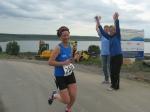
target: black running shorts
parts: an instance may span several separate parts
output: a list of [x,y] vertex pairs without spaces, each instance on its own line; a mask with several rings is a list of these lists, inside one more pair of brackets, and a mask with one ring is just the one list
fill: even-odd
[[76,83],[76,81],[73,71],[72,74],[68,76],[66,76],[56,77],[55,83],[56,83],[57,88],[59,88],[59,90],[63,90],[69,87],[68,86],[68,85]]

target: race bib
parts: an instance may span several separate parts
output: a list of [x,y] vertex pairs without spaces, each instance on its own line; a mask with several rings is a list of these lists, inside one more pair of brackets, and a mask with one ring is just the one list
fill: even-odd
[[65,65],[63,66],[64,72],[65,73],[64,76],[68,76],[71,75],[72,71],[73,73],[74,68],[75,68],[73,64],[70,63],[69,65]]

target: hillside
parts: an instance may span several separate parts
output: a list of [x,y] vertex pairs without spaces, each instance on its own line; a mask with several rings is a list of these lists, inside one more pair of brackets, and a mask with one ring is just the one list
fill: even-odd
[[[45,35],[31,34],[0,34],[0,40],[1,42],[5,41],[20,40],[58,40],[59,38],[55,35]],[[71,36],[72,41],[73,40],[80,41],[97,41],[100,39],[98,37],[90,36]]]

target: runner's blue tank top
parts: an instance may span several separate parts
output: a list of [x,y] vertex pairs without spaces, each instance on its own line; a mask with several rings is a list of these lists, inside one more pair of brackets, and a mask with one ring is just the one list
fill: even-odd
[[[68,59],[71,59],[72,57],[72,50],[70,44],[68,44],[68,47],[63,47],[65,46],[61,43],[59,44],[60,50],[60,52],[58,56],[56,57],[56,61],[60,62],[64,61]],[[62,66],[55,66],[55,68],[54,75],[57,76],[64,76],[64,71]]]

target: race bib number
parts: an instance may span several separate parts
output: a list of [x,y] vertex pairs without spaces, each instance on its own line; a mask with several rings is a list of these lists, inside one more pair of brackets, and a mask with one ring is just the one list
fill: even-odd
[[71,75],[72,71],[73,73],[74,68],[75,68],[73,64],[68,64],[70,65],[65,65],[63,66],[64,72],[65,73],[64,76],[67,76]]

